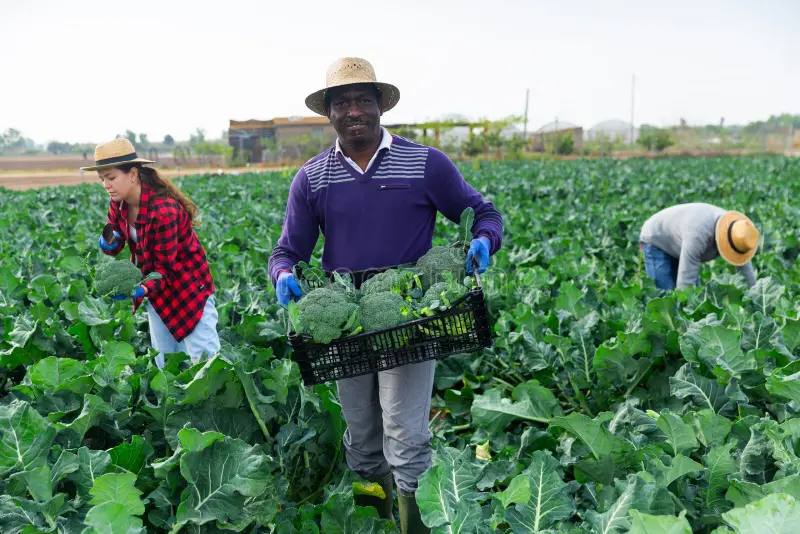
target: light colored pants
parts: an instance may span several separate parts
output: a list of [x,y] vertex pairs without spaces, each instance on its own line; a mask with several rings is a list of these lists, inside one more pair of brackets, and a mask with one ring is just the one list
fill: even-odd
[[152,346],[158,351],[155,360],[157,366],[162,369],[165,363],[164,355],[182,352],[188,354],[193,364],[198,362],[205,357],[211,357],[220,351],[220,341],[217,331],[218,313],[216,309],[214,296],[210,295],[206,302],[201,320],[192,332],[182,342],[177,342],[152,306],[148,305],[149,328]]
[[362,477],[374,477],[392,471],[398,488],[406,494],[411,494],[416,490],[419,476],[431,465],[431,455],[430,442],[432,435],[428,427],[435,366],[435,359],[415,364],[411,364],[376,373],[345,379],[338,381],[338,392],[347,426],[343,439],[348,466]]

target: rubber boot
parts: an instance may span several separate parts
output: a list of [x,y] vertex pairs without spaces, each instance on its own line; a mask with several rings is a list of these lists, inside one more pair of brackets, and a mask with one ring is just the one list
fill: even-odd
[[381,486],[385,494],[385,498],[381,499],[375,496],[356,494],[354,498],[356,505],[366,507],[372,506],[376,508],[381,519],[390,519],[394,525],[395,521],[393,514],[393,483],[394,481],[392,472],[390,470],[387,474],[368,478],[366,480],[377,483]]
[[422,521],[419,508],[414,494],[406,495],[402,492],[398,490],[398,501],[400,517],[401,534],[430,534],[431,530]]

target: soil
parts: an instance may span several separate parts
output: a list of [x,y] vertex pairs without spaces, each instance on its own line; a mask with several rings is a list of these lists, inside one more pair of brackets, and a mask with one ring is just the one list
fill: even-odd
[[[0,173],[0,188],[5,188],[13,190],[22,190],[58,186],[72,186],[84,183],[92,183],[99,184],[96,172],[85,172],[82,177],[80,172],[56,172],[24,172]],[[175,177],[210,173],[217,173],[218,168],[196,168],[194,169],[171,170],[159,169],[161,175],[171,178]],[[223,169],[225,174],[264,171],[277,169],[255,167],[253,168]]]

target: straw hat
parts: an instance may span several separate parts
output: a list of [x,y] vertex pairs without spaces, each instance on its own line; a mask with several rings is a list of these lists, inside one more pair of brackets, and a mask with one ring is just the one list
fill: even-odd
[[320,115],[326,116],[324,99],[327,90],[331,88],[363,83],[375,84],[381,91],[382,112],[390,111],[398,102],[400,97],[399,89],[395,86],[387,83],[378,82],[372,65],[364,59],[352,57],[345,57],[337,60],[329,66],[326,75],[326,87],[309,95],[305,101],[308,108]]
[[726,261],[736,266],[744,265],[752,259],[756,252],[760,235],[758,230],[748,217],[736,211],[729,211],[719,218],[716,225],[715,238],[719,253]]
[[132,144],[127,138],[118,138],[106,143],[101,144],[96,146],[94,155],[95,165],[88,167],[82,167],[81,170],[88,171],[97,170],[126,164],[135,163],[151,164],[155,162],[138,157]]

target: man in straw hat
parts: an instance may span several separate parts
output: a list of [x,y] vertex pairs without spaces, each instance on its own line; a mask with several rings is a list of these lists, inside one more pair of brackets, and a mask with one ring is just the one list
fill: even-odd
[[749,218],[739,212],[726,210],[706,203],[689,203],[669,207],[651,216],[642,227],[640,234],[640,246],[644,254],[646,275],[662,290],[681,289],[694,285],[698,282],[700,264],[721,256],[744,276],[749,286],[753,286],[757,280],[750,261],[755,254],[759,239],[759,232]]
[[[321,230],[326,241],[321,263],[324,269],[355,273],[415,262],[431,248],[437,212],[457,223],[463,210],[470,207],[476,211],[466,269],[472,273],[472,260],[478,263],[478,272],[483,272],[502,242],[503,220],[498,211],[464,180],[456,167],[444,153],[432,147],[419,145],[389,133],[380,123],[381,115],[397,105],[401,93],[394,85],[377,81],[372,65],[363,59],[350,57],[337,60],[327,70],[326,87],[307,96],[306,105],[316,113],[328,117],[338,135],[335,146],[310,160],[300,169],[291,185],[281,237],[269,260],[270,275],[282,306],[302,295],[291,271],[298,262],[309,260]],[[415,497],[419,477],[431,464],[429,418],[435,361],[425,361],[374,374],[338,381],[338,390],[347,428],[344,438],[347,463],[358,474],[383,486],[387,498],[357,496],[358,504],[375,506],[383,518],[392,518],[392,482],[396,480],[402,532],[430,532],[421,521]]]

